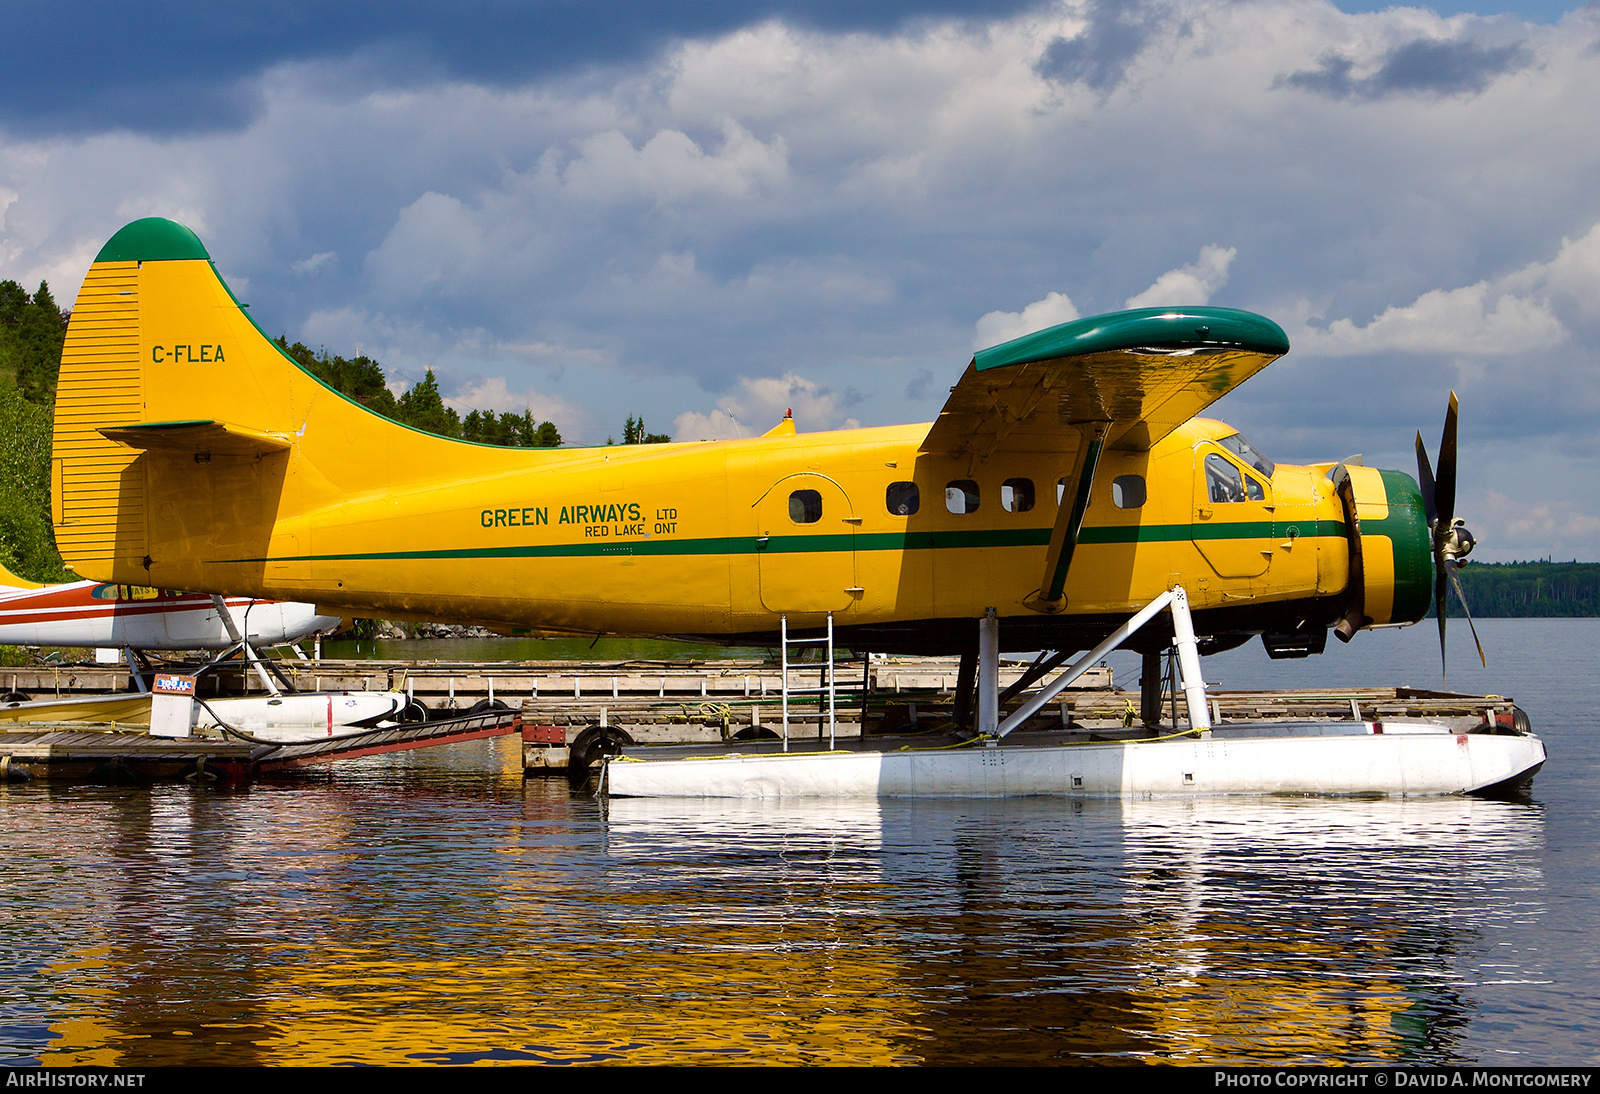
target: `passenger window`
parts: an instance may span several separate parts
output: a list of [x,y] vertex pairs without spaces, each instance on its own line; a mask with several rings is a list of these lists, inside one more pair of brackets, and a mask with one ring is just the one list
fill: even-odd
[[1112,485],[1112,497],[1114,505],[1119,508],[1128,509],[1141,507],[1146,502],[1146,486],[1144,478],[1139,475],[1126,475],[1115,478]]
[[1063,500],[1067,482],[1067,476],[1062,476],[1058,481],[1056,485],[1056,502],[1059,507]]
[[977,483],[971,480],[956,480],[947,485],[945,495],[947,509],[954,514],[965,514],[975,512],[979,507],[979,488]]
[[1002,507],[1008,512],[1020,513],[1030,511],[1034,506],[1034,487],[1030,479],[1022,478],[1007,479],[1001,486],[1001,497]]
[[1206,456],[1205,464],[1210,500],[1214,503],[1225,503],[1242,502],[1246,500],[1264,500],[1264,492],[1258,483],[1244,475],[1229,461],[1216,453]]
[[900,516],[909,516],[917,513],[920,505],[919,490],[915,482],[893,482],[886,488],[886,508],[892,514]]
[[805,489],[794,491],[789,497],[789,512],[791,520],[798,524],[810,524],[820,520],[822,513],[822,501],[819,491]]

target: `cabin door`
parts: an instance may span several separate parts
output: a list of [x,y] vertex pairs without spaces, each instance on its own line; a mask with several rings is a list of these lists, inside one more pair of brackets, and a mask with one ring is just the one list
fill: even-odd
[[823,474],[802,473],[787,476],[774,483],[754,505],[761,602],[769,611],[781,613],[816,613],[845,611],[856,602],[855,535],[858,519],[842,486]]
[[1195,448],[1196,460],[1193,531],[1194,545],[1221,578],[1254,578],[1266,574],[1274,556],[1275,509],[1272,484],[1246,469],[1215,445],[1203,444]]

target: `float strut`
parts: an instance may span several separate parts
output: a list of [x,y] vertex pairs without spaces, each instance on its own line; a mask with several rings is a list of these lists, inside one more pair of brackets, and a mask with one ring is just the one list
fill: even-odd
[[1211,727],[1205,699],[1205,687],[1200,671],[1197,645],[1185,592],[1180,585],[1154,599],[1098,645],[1076,661],[1056,679],[1038,691],[1000,725],[999,736],[1004,736],[1023,725],[1047,702],[1077,679],[1095,663],[1117,648],[1162,610],[1171,608],[1191,729],[1207,733]]
[[978,654],[976,649],[971,649],[961,654],[958,670],[956,690],[953,706],[952,720],[957,727],[965,728],[970,725],[973,706],[974,689],[977,672]]
[[1153,647],[1147,649],[1142,653],[1141,672],[1141,696],[1140,711],[1142,724],[1149,727],[1160,725],[1161,716],[1161,698],[1163,679],[1163,651]]
[[223,597],[217,594],[212,594],[211,599],[220,618],[233,641],[237,643],[246,662],[255,672],[270,695],[277,696],[283,694],[263,666],[254,648],[236,625]]
[[1207,703],[1196,638],[1185,591],[1181,586],[1175,586],[1172,592],[1172,614],[1179,667],[1191,730],[1208,735],[1210,730],[1210,713]]
[[990,744],[997,742],[999,734],[998,670],[999,650],[998,623],[996,608],[988,607],[979,622],[978,677],[978,717],[977,732]]

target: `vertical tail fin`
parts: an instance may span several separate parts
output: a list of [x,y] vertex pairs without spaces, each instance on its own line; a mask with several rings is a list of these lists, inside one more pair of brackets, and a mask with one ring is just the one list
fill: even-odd
[[151,217],[125,226],[103,247],[85,278],[69,324],[58,387],[52,468],[52,514],[58,548],[69,567],[97,580],[295,599],[338,594],[344,573],[314,574],[311,528],[371,528],[357,537],[363,551],[385,535],[369,522],[348,516],[365,498],[387,519],[395,495],[450,478],[471,448],[473,469],[488,476],[527,464],[528,456],[433,436],[383,418],[335,391],[289,358],[259,329],[219,276],[204,246],[189,228]]

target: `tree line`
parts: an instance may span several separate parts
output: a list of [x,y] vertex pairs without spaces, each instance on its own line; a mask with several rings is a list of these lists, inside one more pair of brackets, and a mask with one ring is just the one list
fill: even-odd
[[[1473,562],[1461,568],[1459,575],[1472,615],[1477,618],[1500,617],[1583,617],[1600,616],[1600,563],[1545,561],[1490,563]],[[1453,595],[1449,600],[1448,617],[1459,618],[1463,613],[1459,602]]]
[[408,387],[397,399],[389,388],[381,364],[364,354],[350,359],[328,353],[326,349],[316,353],[300,342],[290,343],[281,335],[275,342],[286,355],[331,387],[378,414],[422,431],[483,444],[511,447],[558,447],[563,441],[553,421],[536,422],[529,408],[521,414],[472,410],[463,417],[444,403],[433,369],[427,369],[424,380]]

